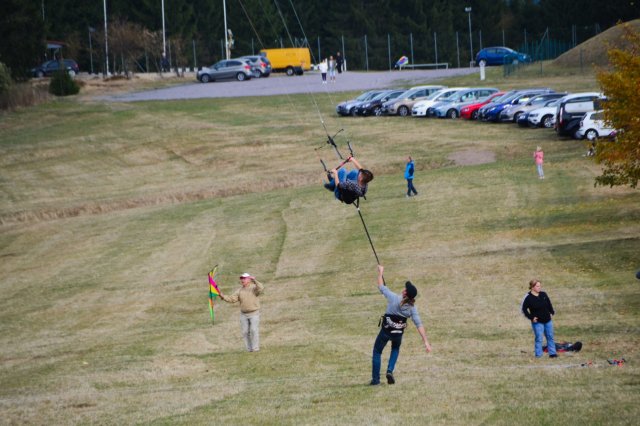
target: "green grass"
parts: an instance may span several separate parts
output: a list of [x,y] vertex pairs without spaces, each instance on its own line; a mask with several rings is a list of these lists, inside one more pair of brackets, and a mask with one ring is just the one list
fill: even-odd
[[[8,424],[300,424],[616,424],[633,424],[640,414],[638,357],[640,297],[634,275],[640,264],[640,204],[636,189],[593,187],[600,168],[584,156],[584,143],[556,138],[553,132],[471,122],[391,117],[340,119],[333,112],[335,98],[315,97],[329,132],[344,128],[338,143],[351,140],[362,163],[376,174],[361,210],[391,288],[398,292],[408,278],[419,288],[418,306],[434,350],[425,355],[413,327],[406,334],[396,372],[397,385],[370,388],[370,359],[378,318],[386,306],[375,285],[375,259],[355,208],[337,203],[320,185],[322,170],[313,148],[331,165],[338,160],[324,143],[325,137],[314,103],[305,95],[257,98],[113,104],[71,99],[56,101],[0,117],[0,416]],[[208,319],[206,273],[216,263],[220,264],[219,282],[226,293],[235,289],[239,272],[250,271],[265,283],[261,329],[262,351],[252,354],[244,352],[236,306],[217,302],[215,326]],[[554,359],[533,360],[531,327],[517,311],[530,279],[539,277],[555,305],[557,339],[584,341],[584,351]],[[591,90],[594,80],[560,73],[545,76],[548,87]],[[416,158],[418,198],[406,199],[403,172],[406,155]],[[505,79],[495,74],[488,83],[503,88],[540,84],[521,74]],[[531,154],[538,144],[545,148],[545,181],[537,180]],[[453,158],[492,158],[496,160],[480,164],[456,164]],[[607,358],[627,358],[624,367],[609,367]]]

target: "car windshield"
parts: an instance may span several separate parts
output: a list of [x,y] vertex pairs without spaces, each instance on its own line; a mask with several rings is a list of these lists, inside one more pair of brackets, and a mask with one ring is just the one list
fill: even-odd
[[378,92],[365,92],[357,97],[357,98],[354,99],[357,101],[364,101],[368,99],[373,94]]
[[383,98],[389,94],[391,92],[387,91],[383,91],[374,96],[371,100],[379,100]]

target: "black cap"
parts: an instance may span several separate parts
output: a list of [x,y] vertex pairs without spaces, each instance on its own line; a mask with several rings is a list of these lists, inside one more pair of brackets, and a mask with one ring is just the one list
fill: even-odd
[[405,284],[406,292],[407,296],[411,299],[414,299],[417,295],[418,292],[416,287],[409,281],[408,280]]

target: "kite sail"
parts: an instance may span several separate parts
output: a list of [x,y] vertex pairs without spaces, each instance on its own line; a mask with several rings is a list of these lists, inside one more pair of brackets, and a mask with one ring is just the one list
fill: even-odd
[[215,321],[214,302],[217,297],[221,295],[217,284],[215,281],[215,276],[217,272],[218,266],[217,264],[208,274],[209,288],[209,310],[212,323],[216,322]]
[[402,56],[396,63],[395,66],[396,68],[400,68],[400,69],[404,66],[408,64],[409,61],[407,57],[406,56]]

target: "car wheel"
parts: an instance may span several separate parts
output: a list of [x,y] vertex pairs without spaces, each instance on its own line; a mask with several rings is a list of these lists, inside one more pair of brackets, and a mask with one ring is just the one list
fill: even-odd
[[458,118],[458,114],[457,110],[453,109],[452,109],[447,112],[447,117],[451,119],[455,119]]
[[350,112],[349,112],[352,117],[358,116],[357,115],[356,109],[355,107],[351,109]]
[[592,129],[589,129],[585,134],[585,138],[590,141],[592,141],[596,140],[599,136],[596,130]]
[[290,66],[286,68],[286,75],[288,76],[292,76],[294,75],[294,71],[293,67]]
[[409,111],[408,107],[403,105],[398,108],[398,113],[399,115],[404,117],[409,115],[410,111]]
[[242,81],[246,80],[247,76],[242,72],[238,72],[240,73],[237,73],[236,78],[238,81]]
[[483,59],[479,61],[479,66],[485,66],[487,65],[487,61]]
[[519,118],[520,117],[522,113],[520,112],[518,112],[514,114],[513,121],[515,123],[517,123]]
[[202,76],[201,74],[200,81],[203,83],[207,83],[211,81],[210,76],[207,74],[203,74]]
[[471,119],[473,120],[477,120],[478,118],[478,111],[473,111],[471,114]]
[[553,126],[553,117],[550,115],[546,115],[548,116],[544,116],[541,121],[543,127],[546,128],[552,128]]
[[379,107],[375,107],[373,111],[373,115],[376,116],[381,116],[382,114],[382,109]]
[[76,76],[76,72],[73,70],[68,70],[68,75],[73,78],[74,77]]
[[44,75],[43,71],[39,70],[36,73],[36,77],[39,78],[43,78],[44,76]]

